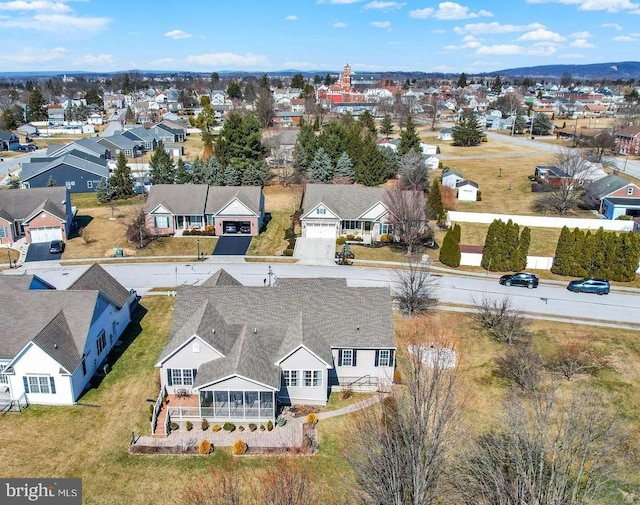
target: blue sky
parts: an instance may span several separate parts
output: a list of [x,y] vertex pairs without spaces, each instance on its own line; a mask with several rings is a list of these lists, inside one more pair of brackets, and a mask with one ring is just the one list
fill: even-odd
[[36,0],[0,0],[0,71],[116,71],[129,69],[203,71],[241,70],[266,72],[287,69],[330,71],[349,63],[355,72],[403,70],[410,71],[470,73],[544,64],[581,64],[640,59],[640,4],[630,0],[463,0],[455,2],[365,0]]

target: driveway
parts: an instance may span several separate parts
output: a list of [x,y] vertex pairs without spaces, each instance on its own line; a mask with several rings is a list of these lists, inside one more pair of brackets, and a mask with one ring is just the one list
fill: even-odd
[[60,261],[62,254],[51,254],[49,251],[49,242],[45,243],[33,243],[29,245],[25,259],[25,263],[28,262],[51,261]]
[[247,250],[251,241],[252,237],[247,235],[248,236],[220,236],[212,254],[215,256],[226,255],[239,255],[243,256],[246,255]]
[[300,237],[296,241],[293,258],[297,258],[299,264],[314,265],[336,265],[335,260],[336,243],[335,239],[327,238],[304,238]]

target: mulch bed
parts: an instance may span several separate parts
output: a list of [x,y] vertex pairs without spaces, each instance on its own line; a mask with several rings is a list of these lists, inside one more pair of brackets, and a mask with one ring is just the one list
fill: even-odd
[[178,446],[156,446],[134,445],[129,446],[129,453],[133,454],[152,455],[198,455],[198,451],[197,447],[193,447],[186,450]]
[[322,407],[310,405],[297,405],[289,407],[289,412],[296,418],[300,417],[304,417],[311,413],[319,413],[325,409]]

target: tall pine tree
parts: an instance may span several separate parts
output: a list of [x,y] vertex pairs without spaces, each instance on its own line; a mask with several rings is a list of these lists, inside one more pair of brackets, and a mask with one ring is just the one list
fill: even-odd
[[331,159],[321,146],[317,151],[308,171],[308,175],[311,180],[316,183],[330,183],[333,179],[335,172]]
[[117,164],[109,181],[114,191],[114,195],[116,199],[123,199],[134,195],[134,180],[132,176],[130,167],[127,165],[127,161],[123,152],[121,150],[117,160]]
[[412,116],[408,116],[407,123],[405,129],[400,134],[400,141],[398,145],[398,152],[399,156],[403,156],[413,149],[418,153],[422,153],[420,145],[420,139],[417,133],[415,124],[413,120]]
[[186,165],[183,159],[179,158],[176,165],[175,176],[175,184],[187,184],[191,182],[191,171],[187,170]]
[[367,132],[363,145],[363,154],[361,159],[355,167],[356,182],[369,186],[376,186],[382,184],[387,181],[389,171],[383,155],[375,140],[373,134]]
[[160,143],[153,152],[149,161],[151,184],[173,184],[175,181],[175,168],[170,156],[164,149],[164,145]]

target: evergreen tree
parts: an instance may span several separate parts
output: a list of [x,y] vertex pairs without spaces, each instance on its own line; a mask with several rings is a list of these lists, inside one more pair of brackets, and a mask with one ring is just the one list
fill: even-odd
[[176,165],[175,176],[175,184],[186,184],[191,183],[191,171],[187,170],[186,165],[183,159],[179,158]]
[[446,213],[443,205],[440,183],[437,179],[434,179],[429,190],[427,201],[427,215],[429,220],[435,220],[439,223],[443,223],[446,218]]
[[408,116],[407,123],[405,129],[400,134],[400,140],[397,151],[399,156],[403,156],[413,149],[418,153],[422,153],[420,142],[412,116]]
[[259,122],[255,116],[247,113],[242,115],[237,112],[232,112],[227,118],[221,131],[216,143],[215,154],[223,168],[230,164],[240,171],[242,171],[246,165],[252,161],[258,161],[263,159],[266,152],[266,149],[262,143],[262,130]]
[[494,93],[500,94],[502,90],[502,81],[499,75],[494,79],[494,80],[491,87],[491,91]]
[[527,122],[524,116],[518,114],[514,119],[515,123],[513,127],[513,131],[516,133],[520,134],[524,132],[526,130],[527,126]]
[[298,171],[303,172],[307,171],[315,155],[318,145],[318,141],[312,125],[305,123],[301,125],[294,149],[294,164]]
[[381,123],[380,129],[380,133],[384,135],[386,139],[389,139],[393,132],[394,127],[390,116],[389,115],[385,115]]
[[238,99],[242,99],[242,92],[241,88],[240,83],[232,79],[231,79],[228,85],[227,90],[227,95],[229,99],[234,100]]
[[352,183],[355,179],[355,173],[352,161],[348,154],[345,151],[340,157],[336,165],[335,173],[335,177],[339,177],[347,180]]
[[27,121],[39,121],[46,120],[48,116],[47,112],[45,108],[46,102],[39,86],[35,86],[30,94],[27,105]]
[[457,83],[457,87],[462,88],[466,87],[468,83],[467,82],[467,77],[465,73],[463,72],[462,72],[459,77]]
[[330,183],[334,177],[335,171],[331,159],[321,146],[317,151],[315,156],[308,171],[308,176],[313,182],[320,183]]
[[354,122],[349,126],[345,128],[346,132],[346,136],[344,140],[345,150],[352,162],[354,166],[358,164],[364,152],[364,135],[368,130],[361,128],[358,123]]
[[377,128],[375,124],[375,120],[369,111],[365,110],[358,118],[357,122],[361,129],[365,129],[373,134],[377,134]]
[[640,233],[632,232],[623,233],[619,235],[618,256],[619,260],[615,262],[616,268],[611,278],[613,280],[630,282],[636,280],[636,271],[640,257]]
[[553,125],[548,115],[544,113],[539,113],[533,118],[532,131],[532,135],[549,135],[553,129]]
[[568,227],[564,226],[561,231],[556,247],[555,254],[551,271],[552,273],[560,275],[566,275],[570,268],[571,259],[571,255],[576,252],[570,249],[572,240],[572,234]]
[[487,233],[483,250],[483,254],[481,262],[481,266],[486,270],[495,271],[501,270],[501,267],[504,263],[503,245],[504,241],[503,239],[506,234],[506,226],[504,222],[500,220],[494,220],[489,227]]
[[56,187],[57,185],[57,183],[53,175],[50,175],[47,181],[46,186],[47,187]]
[[531,233],[530,228],[526,227],[522,230],[520,237],[516,256],[510,269],[517,272],[526,269],[527,263],[527,258],[531,240]]
[[202,172],[203,176],[202,181],[205,184],[212,186],[219,186],[224,185],[224,172],[220,164],[215,156],[211,156],[207,161],[203,168]]
[[130,123],[131,123],[135,120],[133,112],[130,106],[127,106],[125,114],[125,122]]
[[390,179],[395,178],[399,170],[399,156],[395,150],[387,147],[379,147],[386,165],[388,173],[387,177]]
[[322,132],[318,137],[318,146],[322,147],[329,156],[333,164],[335,164],[343,152],[347,152],[356,165],[357,165],[359,156],[348,149],[347,143],[348,133],[347,127],[339,121],[331,121],[324,127]]
[[419,154],[413,147],[411,150],[400,158],[399,167],[399,174],[402,182],[405,187],[414,190],[422,190],[428,186],[428,178],[427,171],[422,154]]
[[460,118],[452,130],[453,144],[457,146],[469,147],[478,145],[481,143],[483,135],[483,130],[476,113],[472,111],[465,111]]
[[150,175],[152,184],[173,184],[175,180],[175,168],[170,156],[165,150],[163,145],[161,142],[153,152],[150,158],[149,166],[150,168]]
[[356,182],[369,186],[376,186],[382,184],[388,180],[389,169],[381,150],[377,145],[373,134],[367,133],[363,143],[363,154],[360,160],[355,167]]
[[111,201],[115,196],[115,191],[107,178],[102,178],[96,188],[96,195],[98,203],[106,203]]
[[228,165],[224,170],[224,176],[223,181],[225,186],[239,186],[241,182],[241,175],[232,165]]
[[191,182],[194,184],[201,184],[205,183],[204,170],[204,164],[200,158],[196,158],[192,164],[191,173]]
[[510,271],[514,270],[513,264],[518,262],[518,258],[519,238],[520,234],[518,225],[514,223],[509,219],[505,227],[503,241],[503,246],[504,256],[502,259],[499,270],[506,271]]
[[439,257],[440,262],[450,267],[455,268],[460,267],[461,254],[459,241],[456,238],[453,228],[451,228],[447,231],[440,250]]
[[264,186],[268,183],[272,176],[268,165],[263,161],[253,161],[247,165],[242,174],[242,186]]
[[127,165],[127,161],[123,152],[121,150],[118,157],[116,166],[109,180],[110,184],[114,190],[116,199],[122,199],[127,198],[135,194],[134,187],[134,180],[132,176],[130,167]]
[[453,236],[458,243],[462,242],[461,241],[461,226],[457,223],[455,223],[452,228],[453,234]]

